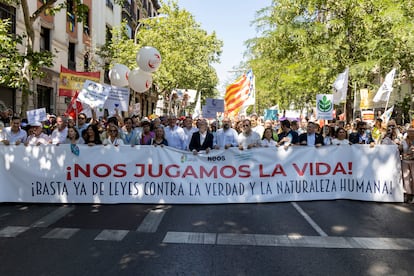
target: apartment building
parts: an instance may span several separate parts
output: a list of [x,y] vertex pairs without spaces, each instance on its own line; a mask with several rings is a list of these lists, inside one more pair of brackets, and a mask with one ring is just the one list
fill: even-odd
[[[59,77],[61,66],[75,71],[84,72],[91,71],[92,62],[100,59],[96,52],[97,47],[104,45],[111,37],[110,32],[113,27],[120,25],[124,18],[127,22],[129,35],[133,39],[138,21],[142,18],[156,16],[160,7],[158,0],[125,0],[122,6],[115,4],[113,0],[83,0],[83,4],[87,5],[89,9],[86,18],[83,22],[77,22],[75,14],[74,0],[58,0],[56,4],[67,2],[67,8],[52,16],[46,12],[40,15],[33,25],[35,33],[35,42],[33,46],[34,51],[50,51],[55,55],[52,67],[42,69],[45,74],[45,78],[32,80],[30,89],[35,92],[30,96],[28,109],[46,108],[47,113],[62,114],[66,109],[72,97],[58,96]],[[13,32],[19,34],[25,33],[25,28],[22,9],[18,4],[12,6],[0,4],[0,15],[1,19],[10,18],[13,24]],[[0,104],[12,109],[16,114],[21,112],[21,90],[0,86]],[[143,117],[153,112],[156,105],[157,98],[151,95],[155,93],[141,93],[131,101],[139,102]],[[40,0],[35,1],[27,0],[31,15],[45,2]],[[101,71],[101,82],[109,83],[108,74],[103,68],[93,68],[93,71]],[[19,50],[24,52],[24,44]]]

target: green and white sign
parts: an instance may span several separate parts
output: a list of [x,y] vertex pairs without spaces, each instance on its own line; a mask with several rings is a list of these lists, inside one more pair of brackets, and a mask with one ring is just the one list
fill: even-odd
[[316,101],[317,119],[328,120],[332,120],[333,118],[333,95],[331,94],[318,94],[316,97]]

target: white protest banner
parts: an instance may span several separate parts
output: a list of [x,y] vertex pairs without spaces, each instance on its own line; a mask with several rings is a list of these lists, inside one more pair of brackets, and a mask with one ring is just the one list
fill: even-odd
[[79,94],[77,100],[83,103],[88,105],[92,108],[103,108],[106,100],[109,94],[109,92],[110,86],[101,84],[88,80],[84,82],[84,84],[83,88]]
[[205,106],[209,111],[209,112],[213,113],[220,112],[224,112],[224,99],[219,99],[207,98],[206,101],[206,106]]
[[333,106],[334,108],[333,99],[333,95],[331,94],[320,94],[316,95],[316,101],[317,119],[328,120],[332,120],[333,118]]
[[42,122],[47,120],[47,116],[46,109],[44,108],[40,108],[38,109],[30,110],[26,112],[29,124],[37,122]]
[[110,114],[111,113],[116,109],[118,109],[118,111],[123,111],[127,112],[129,107],[129,100],[130,92],[129,88],[125,88],[113,86],[109,86],[108,88],[109,90],[109,94],[105,102],[104,107],[104,108],[108,109]]
[[170,147],[134,146],[95,146],[79,145],[79,156],[72,153],[68,144],[38,146],[0,146],[0,172],[2,177],[0,181],[0,202],[88,203],[135,203],[168,204],[178,203],[193,204],[266,202],[348,199],[384,202],[403,202],[403,192],[399,152],[397,146],[389,145],[376,145],[373,149],[368,145],[323,146],[319,148],[296,146],[285,150],[281,148],[258,148],[241,151],[237,148],[231,148],[227,150],[213,150],[208,154],[195,155],[187,151],[180,151]]

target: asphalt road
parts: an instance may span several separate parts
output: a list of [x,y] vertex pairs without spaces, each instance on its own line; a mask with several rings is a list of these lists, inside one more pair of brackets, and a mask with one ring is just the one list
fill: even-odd
[[135,205],[131,204],[105,205],[78,204],[74,205],[25,204],[0,203],[0,275],[206,275],[414,275],[414,205],[337,200],[309,202],[258,204],[188,205]]

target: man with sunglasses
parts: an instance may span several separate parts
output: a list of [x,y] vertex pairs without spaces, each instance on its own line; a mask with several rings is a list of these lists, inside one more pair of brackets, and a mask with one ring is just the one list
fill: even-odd
[[239,149],[242,150],[246,149],[250,149],[254,147],[259,147],[261,142],[261,139],[258,133],[254,131],[252,131],[251,127],[251,123],[249,119],[244,119],[242,123],[242,132],[238,135],[238,139]]

